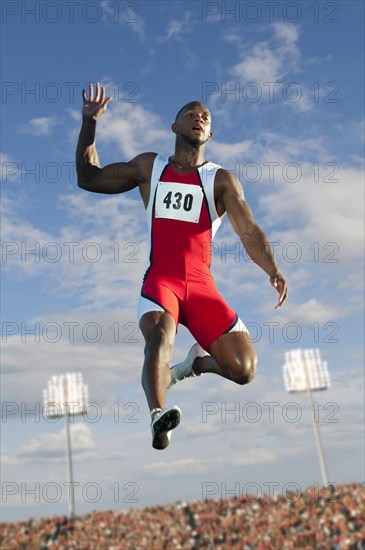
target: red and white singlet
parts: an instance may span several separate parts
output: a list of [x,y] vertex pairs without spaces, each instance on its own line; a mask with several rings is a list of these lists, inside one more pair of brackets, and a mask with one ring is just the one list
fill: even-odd
[[174,317],[177,328],[179,323],[185,325],[197,341],[207,351],[211,343],[223,334],[232,330],[248,330],[218,292],[210,271],[211,260],[212,240],[222,220],[216,212],[214,197],[214,181],[219,165],[209,162],[187,174],[180,174],[171,167],[167,158],[157,155],[154,161],[151,178],[150,197],[146,211],[149,225],[149,265],[144,277],[138,308],[139,320],[144,313],[152,311],[167,311]]

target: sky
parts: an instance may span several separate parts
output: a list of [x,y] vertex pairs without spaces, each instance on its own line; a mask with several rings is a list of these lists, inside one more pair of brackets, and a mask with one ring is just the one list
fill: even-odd
[[[89,390],[87,413],[71,419],[71,431],[76,513],[229,496],[296,493],[323,484],[311,416],[320,430],[329,479],[334,484],[364,481],[363,460],[363,296],[364,7],[361,1],[309,2],[72,1],[2,1],[1,138],[2,209],[2,522],[67,513],[69,496],[66,469],[64,420],[46,418],[42,394],[52,376],[79,371]],[[115,196],[89,193],[78,188],[74,162],[76,144],[81,123],[82,89],[90,82],[100,82],[113,100],[97,124],[97,148],[102,165],[127,160],[144,151],[173,154],[175,139],[170,127],[180,107],[193,99],[205,102],[212,114],[213,139],[206,147],[207,158],[234,172],[242,182],[247,202],[274,248],[277,260],[289,286],[288,301],[276,311],[277,296],[265,273],[251,261],[226,218],[214,239],[212,272],[220,291],[248,326],[260,360],[256,378],[249,385],[240,386],[211,374],[183,381],[168,392],[167,404],[181,407],[182,420],[165,452],[152,449],[149,413],[140,381],[144,342],[137,323],[136,306],[147,259],[147,223],[138,190]],[[305,394],[288,394],[282,377],[286,351],[318,348],[330,372],[331,384],[327,390],[313,393],[312,409]],[[194,341],[186,329],[179,327],[172,363],[183,359]]]

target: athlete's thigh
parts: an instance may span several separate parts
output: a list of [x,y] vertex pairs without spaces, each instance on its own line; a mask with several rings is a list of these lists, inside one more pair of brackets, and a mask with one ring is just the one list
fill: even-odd
[[184,319],[184,324],[203,348],[208,351],[210,344],[223,334],[229,331],[235,323],[237,319],[237,315],[220,294],[212,279],[208,279],[202,283],[195,283],[190,285],[189,290],[189,297],[186,303],[183,307]]
[[177,329],[179,318],[179,288],[178,281],[174,281],[173,279],[168,279],[149,273],[143,285],[137,308],[138,319],[141,320],[142,316],[149,312],[167,312],[171,314],[175,320],[176,327]]

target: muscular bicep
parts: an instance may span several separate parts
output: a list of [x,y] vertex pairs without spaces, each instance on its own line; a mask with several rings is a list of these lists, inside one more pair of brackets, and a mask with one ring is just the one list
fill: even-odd
[[110,194],[116,194],[128,191],[138,186],[141,182],[141,176],[137,166],[131,162],[121,162],[108,165],[102,168],[91,164],[86,164],[82,171],[82,176],[78,182],[79,187],[88,191],[92,192]]
[[89,191],[98,193],[115,194],[123,193],[149,182],[153,163],[156,153],[143,153],[128,162],[120,162],[107,165],[103,168],[90,164],[86,164],[78,181],[79,187]]

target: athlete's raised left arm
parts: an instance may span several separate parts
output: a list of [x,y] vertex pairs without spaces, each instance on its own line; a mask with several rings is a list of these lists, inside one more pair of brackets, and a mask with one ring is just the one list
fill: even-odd
[[242,186],[239,180],[231,173],[221,168],[216,174],[217,203],[218,214],[221,215],[226,212],[233,227],[251,259],[265,271],[270,276],[270,282],[276,289],[279,293],[279,300],[276,308],[281,307],[287,296],[287,283],[282,275],[276,262],[273,250],[264,232],[254,219],[252,212],[244,197]]

